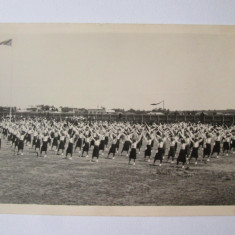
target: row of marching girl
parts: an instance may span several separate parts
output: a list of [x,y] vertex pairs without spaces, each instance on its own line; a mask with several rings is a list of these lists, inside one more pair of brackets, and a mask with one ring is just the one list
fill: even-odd
[[[102,140],[103,140],[103,136],[97,133],[96,132],[96,136],[91,136],[91,138],[94,142],[94,146],[92,156],[92,160],[89,161],[93,162],[94,160],[94,158],[96,158],[96,162],[98,162],[100,149],[100,145]],[[103,150],[103,146],[102,144],[102,148]]]
[[[145,154],[147,157],[150,151],[149,151],[153,145],[154,141],[156,142],[157,146],[157,150],[155,155],[153,165],[158,159],[160,162],[159,166],[160,165],[161,167],[165,154],[166,156],[166,144],[169,140],[170,147],[167,155],[167,162],[171,159],[171,163],[175,162],[174,161],[177,148],[178,141],[179,138],[177,134],[173,134],[175,133],[169,128],[163,127],[165,128],[158,127],[156,130],[156,135],[152,134],[150,138],[149,136],[147,147],[145,153]],[[151,145],[150,147],[150,143],[151,141]]]
[[181,134],[180,132],[181,143],[181,147],[178,159],[177,160],[177,166],[180,161],[183,163],[183,167],[186,162],[186,160],[188,165],[193,158],[195,159],[195,165],[197,165],[197,161],[199,156],[198,152],[201,145],[203,146],[203,160],[206,156],[207,157],[207,161],[210,161],[212,145],[212,135],[211,135],[207,133],[206,135],[200,132],[194,133],[194,134],[189,131],[188,131],[185,137],[182,132]]
[[[161,166],[164,158],[164,156],[166,153],[166,144],[167,140],[170,140],[170,148],[168,154],[167,163],[171,157],[172,159],[171,163],[175,162],[174,161],[175,156],[177,148],[178,140],[178,136],[172,136],[172,132],[171,134],[170,130],[165,130],[163,134],[163,130],[158,129],[156,136],[155,135],[154,139],[156,142],[157,146],[157,150],[154,158],[153,165],[155,165],[155,161],[159,161],[159,166]],[[182,160],[182,153],[181,151],[177,160],[177,166],[180,160],[181,162]],[[182,144],[181,148],[183,149],[184,146]]]
[[220,151],[220,147],[221,143],[223,140],[224,138],[223,147],[223,152],[229,148],[225,148],[228,144],[230,140],[231,139],[226,138],[225,139],[221,133],[222,132],[217,132],[215,136],[214,134],[216,133],[212,132],[210,133],[206,132],[208,133],[197,133],[197,135],[191,135],[190,139],[192,143],[192,147],[193,147],[189,158],[188,159],[188,163],[190,163],[191,159],[194,158],[195,158],[195,164],[197,164],[198,156],[198,151],[201,144],[203,148],[203,159],[206,159],[209,163],[211,156],[212,158],[213,154],[217,154],[217,156],[215,157],[219,158]]
[[[85,151],[87,152],[87,156],[88,158],[89,145],[89,141],[94,147],[93,146],[92,157],[91,162],[94,162],[94,158],[96,158],[96,162],[98,162],[99,157],[101,151],[102,156],[104,151],[105,145],[105,136],[107,136],[106,134],[102,134],[100,133],[96,130],[90,137],[86,137],[85,139],[85,143],[83,148],[83,152]],[[88,136],[87,134],[86,136]]]
[[[66,156],[65,158],[72,159],[74,148],[75,136],[72,134],[69,135],[68,133],[62,132],[60,136],[57,140],[58,142],[57,154],[58,156],[61,150],[61,155],[65,154],[64,153],[66,143],[67,141]],[[44,157],[47,157],[47,152],[49,147],[50,141],[50,136],[48,132],[44,132],[43,134],[39,134],[36,139],[35,142],[35,149],[37,156],[43,157],[42,156],[43,152],[44,154]],[[53,146],[53,142],[52,140],[52,144]],[[70,157],[67,156],[69,155]]]
[[[181,136],[180,149],[180,151],[177,160],[177,164],[178,166],[179,162],[182,162],[182,167],[183,169],[186,163],[189,164],[192,158],[195,158],[195,165],[197,164],[197,160],[199,155],[198,152],[200,145],[200,144],[203,140],[202,138],[198,137],[197,136],[192,138],[193,137],[186,136],[188,137]],[[190,154],[190,149],[192,145],[192,150]],[[205,158],[205,155],[204,156]]]
[[[24,148],[25,142],[24,144],[24,139],[26,135],[27,134],[23,131],[19,131],[16,135],[15,140],[14,138],[14,143],[15,147],[14,150],[17,155],[21,154],[22,156],[24,153]],[[16,153],[16,149],[17,147],[17,151]]]
[[146,148],[144,152],[144,156],[145,160],[147,158],[149,159],[146,161],[150,162],[150,158],[152,153],[152,146],[153,148],[152,144],[154,140],[155,137],[154,136],[149,134],[148,132],[147,134],[143,136],[146,143]]
[[[171,132],[169,136],[166,137],[170,140],[170,150],[169,148],[167,163],[171,157],[171,163],[174,163],[177,147],[178,145],[180,146],[180,150],[177,159],[177,165],[179,165],[180,161],[182,164],[182,168],[184,168],[190,153],[190,149],[191,143],[192,143],[194,147],[192,153],[197,155],[198,156],[197,148],[195,147],[199,146],[199,141],[191,139],[188,135],[184,136],[183,133],[179,133],[179,135],[175,135],[170,131]],[[158,150],[155,157],[154,162],[154,164],[156,160],[160,160],[160,167],[161,165],[164,154],[164,141],[161,137],[159,138],[158,139]],[[196,150],[196,152],[193,151]]]
[[212,156],[215,152],[217,155],[217,157],[218,159],[221,152],[221,142],[222,144],[222,148],[224,155],[226,152],[226,156],[228,156],[228,152],[231,150],[232,151],[234,151],[235,147],[235,132],[232,133],[228,132],[220,131],[216,131],[218,132],[213,132],[215,141],[213,144],[213,149],[211,155]]
[[[199,145],[202,140],[196,139],[198,138],[193,139],[187,135],[188,136],[184,136],[183,133],[179,133],[179,137],[178,135],[172,135],[171,131],[170,135],[164,136],[163,134],[164,137],[170,140],[170,148],[168,153],[168,157],[167,162],[171,157],[171,163],[173,163],[175,158],[177,147],[179,143],[180,147],[180,150],[177,159],[177,164],[178,166],[181,161],[182,165],[182,168],[184,168],[188,157],[189,161],[190,161],[192,157],[198,158],[198,151]],[[160,162],[159,166],[161,166],[165,151],[165,139],[161,136],[157,136],[156,141],[158,145],[158,147],[154,160],[153,165],[158,159]],[[189,158],[191,144],[193,145],[193,149],[190,156]]]
[[229,151],[233,152],[234,154],[235,146],[235,132],[234,130],[233,134],[232,134],[228,132],[224,133],[223,137],[222,135],[223,147],[223,153],[227,152],[226,153],[226,156],[228,156]]
[[13,127],[8,129],[8,141],[12,142],[11,143],[11,147],[14,147],[14,151],[16,155],[23,155],[24,153],[25,141],[25,137],[27,133],[25,129],[22,128],[18,129],[15,127]]
[[[94,158],[96,158],[96,162],[98,162],[100,151],[103,156],[104,146],[105,148],[105,143],[107,140],[109,137],[111,140],[111,146],[108,153],[107,158],[109,158],[109,154],[113,154],[113,157],[111,158],[115,159],[115,155],[118,150],[119,146],[120,136],[120,134],[116,133],[116,135],[113,131],[109,133],[107,132],[101,134],[97,132],[96,132],[88,138],[90,139],[85,139],[85,144],[83,150],[84,152],[84,148],[89,144],[89,140],[92,142],[93,142],[94,147],[92,153],[92,157],[91,162],[94,162]],[[87,156],[89,150],[87,148]],[[104,140],[105,142],[103,142]]]
[[[211,133],[202,133],[200,137],[199,143],[204,143],[202,144],[203,148],[203,159],[207,157],[207,161],[210,161],[210,159],[215,153],[216,155],[216,156],[218,159],[221,152],[221,142],[223,146],[223,153],[227,152],[226,155],[228,155],[228,152],[230,148],[231,136],[228,134],[224,134],[223,131],[219,131],[215,132],[216,131],[211,131]],[[199,146],[198,145],[196,141],[196,146],[193,147],[197,149],[196,154],[194,154],[195,150],[192,152],[191,157],[195,157],[196,161],[195,160],[195,164],[197,164],[198,152],[197,154]],[[194,139],[196,138],[195,136]]]

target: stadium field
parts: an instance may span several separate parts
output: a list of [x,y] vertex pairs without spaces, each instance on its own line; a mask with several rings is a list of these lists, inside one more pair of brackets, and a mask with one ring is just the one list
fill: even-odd
[[128,157],[117,155],[115,159],[106,159],[107,153],[107,149],[104,156],[100,156],[99,162],[90,162],[91,156],[87,158],[78,156],[78,152],[75,153],[72,160],[64,159],[64,156],[56,155],[56,151],[49,151],[47,157],[36,157],[34,150],[27,146],[23,156],[14,154],[14,151],[6,140],[2,140],[2,148],[0,151],[0,203],[21,204],[73,205],[94,205],[107,206],[122,205],[127,206],[150,205],[235,205],[235,172],[234,168],[235,160],[235,154],[221,155],[219,159],[212,157],[210,162],[202,161],[201,156],[196,166],[193,161],[184,169],[179,165],[167,163],[165,158],[161,167],[157,165],[155,166],[144,160],[143,154],[144,148],[142,148],[142,152],[137,157],[136,165],[128,165]]

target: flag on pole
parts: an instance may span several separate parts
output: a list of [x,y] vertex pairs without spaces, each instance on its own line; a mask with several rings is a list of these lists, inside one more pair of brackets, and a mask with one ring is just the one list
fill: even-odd
[[161,103],[162,103],[162,101],[158,103],[154,103],[150,105],[157,105]]
[[7,40],[0,42],[0,45],[12,46],[12,39],[8,39],[10,40]]

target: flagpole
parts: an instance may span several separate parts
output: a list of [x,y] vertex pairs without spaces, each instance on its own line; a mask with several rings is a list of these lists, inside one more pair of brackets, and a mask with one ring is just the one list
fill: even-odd
[[13,44],[10,49],[11,51],[11,65],[10,80],[10,123],[12,119],[12,95],[13,83],[12,85],[13,79],[13,68],[14,70],[13,63]]

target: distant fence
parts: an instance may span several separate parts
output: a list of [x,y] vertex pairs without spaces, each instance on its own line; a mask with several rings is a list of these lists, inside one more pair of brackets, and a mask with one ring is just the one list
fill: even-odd
[[[152,122],[161,123],[187,122],[198,123],[196,122],[215,124],[224,124],[229,125],[234,124],[235,115],[174,115],[171,114],[167,115],[151,115],[143,114],[145,115],[139,114],[98,114],[77,114],[75,115],[71,113],[50,113],[20,112],[13,112],[12,115],[14,117],[43,117],[57,119],[62,119],[75,117],[79,116],[84,118],[89,121],[95,120],[112,121],[126,121],[142,123],[145,122],[150,123]],[[6,112],[0,112],[0,117],[6,117],[10,113]]]

